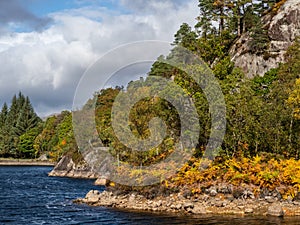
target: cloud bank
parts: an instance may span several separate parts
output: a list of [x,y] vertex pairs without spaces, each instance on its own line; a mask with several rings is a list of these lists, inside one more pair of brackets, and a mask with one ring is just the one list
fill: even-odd
[[[122,0],[118,2],[111,0],[117,7],[109,8],[97,5],[86,6],[79,8],[66,10],[46,15],[42,18],[37,17],[22,7],[15,1],[0,1],[0,19],[3,32],[0,31],[0,103],[9,102],[14,93],[22,91],[25,95],[29,95],[39,115],[43,116],[66,109],[71,109],[73,97],[79,80],[88,66],[111,49],[125,43],[146,40],[155,40],[172,41],[174,34],[182,23],[186,22],[192,25],[195,23],[194,19],[198,14],[197,2],[193,1],[166,0],[162,1],[154,0]],[[31,32],[9,31],[9,27],[19,23],[31,27]]]

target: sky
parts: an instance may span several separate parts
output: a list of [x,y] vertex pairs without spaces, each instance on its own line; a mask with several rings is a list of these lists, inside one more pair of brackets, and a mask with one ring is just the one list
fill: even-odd
[[156,40],[172,42],[174,35],[182,23],[186,22],[192,26],[196,23],[195,19],[198,14],[198,0],[69,0],[0,0],[0,106],[5,102],[10,103],[12,97],[20,91],[25,95],[29,96],[38,115],[42,117],[65,110],[71,110],[75,92],[79,82],[85,71],[95,62],[109,51],[121,45],[137,41]]

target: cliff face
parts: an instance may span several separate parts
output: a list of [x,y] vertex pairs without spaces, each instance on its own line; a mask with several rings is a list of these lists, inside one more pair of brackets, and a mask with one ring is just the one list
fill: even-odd
[[67,177],[76,178],[95,179],[99,177],[99,174],[98,174],[94,172],[93,171],[88,164],[83,161],[79,163],[76,163],[73,161],[71,156],[63,156],[62,158],[57,164],[54,168],[49,174],[49,176]]
[[85,151],[83,155],[84,159],[80,159],[79,162],[74,162],[71,155],[64,155],[54,168],[48,175],[50,176],[67,177],[75,178],[94,179],[98,179],[96,182],[97,185],[103,185],[107,182],[105,177],[109,177],[109,171],[108,165],[111,165],[112,162],[106,160],[102,154],[106,154],[109,148],[103,147],[98,148],[92,148],[87,151]]
[[232,59],[236,66],[241,68],[250,79],[257,74],[261,76],[270,69],[277,67],[279,63],[285,61],[284,56],[287,49],[294,41],[297,36],[300,36],[300,0],[287,0],[274,15],[272,12],[263,17],[262,20],[264,27],[268,32],[269,41],[268,49],[262,54],[253,53],[250,48],[251,34],[248,32],[242,35],[235,43],[231,49],[230,52]]

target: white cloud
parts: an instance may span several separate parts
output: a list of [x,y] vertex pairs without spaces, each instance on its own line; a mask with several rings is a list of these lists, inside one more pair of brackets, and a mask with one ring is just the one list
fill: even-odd
[[174,34],[183,22],[193,25],[198,12],[197,3],[193,1],[182,3],[170,0],[160,1],[144,1],[140,0],[134,1],[122,0],[122,7],[130,9],[132,13],[122,13],[122,11],[114,11],[103,8],[91,8],[87,7],[59,12],[49,15],[53,21],[52,25],[43,31],[26,33],[14,33],[0,36],[0,88],[1,104],[5,101],[9,102],[13,94],[21,90],[32,99],[34,105],[41,116],[45,114],[54,112],[55,110],[70,109],[72,104],[72,100],[76,86],[85,69],[98,58],[111,49],[129,42],[145,40],[157,40],[172,41]]

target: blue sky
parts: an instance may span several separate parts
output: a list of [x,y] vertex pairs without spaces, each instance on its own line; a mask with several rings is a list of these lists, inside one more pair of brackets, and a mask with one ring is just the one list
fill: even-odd
[[[172,42],[174,35],[182,23],[186,22],[193,26],[198,15],[198,0],[188,0],[184,1],[178,0],[10,0],[0,2],[0,106],[5,102],[9,103],[13,95],[21,91],[30,97],[36,110],[41,117],[67,109],[71,109],[76,88],[86,69],[109,51],[120,45],[137,41],[152,40],[159,40]],[[119,81],[131,79],[129,76],[125,79],[121,77]]]
[[32,12],[40,17],[45,16],[51,13],[59,11],[74,9],[84,7],[97,6],[104,7],[110,9],[115,9],[119,8],[115,1],[107,0],[102,0],[98,1],[92,0],[24,0],[22,4]]

